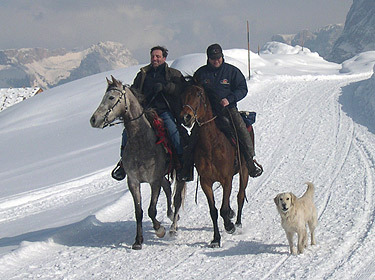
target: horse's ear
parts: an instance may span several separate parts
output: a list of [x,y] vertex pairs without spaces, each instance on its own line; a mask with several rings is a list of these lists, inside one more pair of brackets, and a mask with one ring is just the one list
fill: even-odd
[[196,84],[200,84],[196,77],[193,76],[192,78],[194,83]]
[[111,75],[112,80],[112,84],[113,83],[117,86],[122,86],[122,83],[121,82],[117,80]]
[[110,85],[114,82],[111,81],[106,77],[106,78],[108,85]]

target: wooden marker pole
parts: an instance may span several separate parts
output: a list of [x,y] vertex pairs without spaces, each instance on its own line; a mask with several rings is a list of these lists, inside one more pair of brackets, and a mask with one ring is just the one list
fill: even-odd
[[247,37],[248,53],[248,67],[249,81],[250,79],[250,42],[249,27],[249,23],[247,20]]

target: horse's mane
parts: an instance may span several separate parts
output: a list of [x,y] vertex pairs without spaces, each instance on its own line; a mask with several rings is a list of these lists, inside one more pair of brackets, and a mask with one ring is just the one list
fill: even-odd
[[188,76],[184,76],[186,83],[185,82],[186,87],[195,85],[202,88],[206,99],[206,102],[210,102],[211,107],[221,108],[217,105],[220,103],[220,98],[215,94],[214,89],[206,85],[207,86],[203,86],[203,83],[199,81],[194,77],[190,75],[186,75]]
[[138,101],[141,105],[144,105],[144,103],[146,99],[145,100],[145,95],[141,93],[138,89],[132,86],[129,87],[129,88]]

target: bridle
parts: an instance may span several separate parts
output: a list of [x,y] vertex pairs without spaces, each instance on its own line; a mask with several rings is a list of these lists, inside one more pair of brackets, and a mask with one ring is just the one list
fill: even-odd
[[119,122],[113,123],[109,122],[108,118],[109,114],[113,111],[116,106],[121,103],[122,99],[124,99],[125,105],[125,114],[128,110],[128,106],[127,105],[125,96],[126,92],[126,86],[122,86],[124,87],[121,89],[115,87],[107,90],[105,94],[112,91],[116,91],[120,93],[120,96],[112,107],[108,109],[104,116],[104,123],[103,128],[107,127],[108,126],[113,126],[123,122]]
[[212,118],[206,121],[202,122],[200,122],[198,118],[197,113],[203,102],[204,109],[205,113],[207,109],[207,105],[204,99],[203,92],[203,88],[199,86],[195,86],[193,87],[197,87],[199,90],[197,94],[199,98],[199,103],[196,109],[194,109],[191,105],[187,104],[185,104],[184,103],[183,108],[186,107],[190,109],[192,111],[194,120],[198,125],[198,126],[202,126],[214,120],[218,116],[215,116]]

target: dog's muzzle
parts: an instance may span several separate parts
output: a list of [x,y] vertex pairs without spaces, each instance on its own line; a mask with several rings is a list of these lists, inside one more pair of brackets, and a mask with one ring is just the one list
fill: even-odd
[[286,212],[287,210],[288,212],[288,207],[287,209],[286,204],[282,204],[282,211]]

